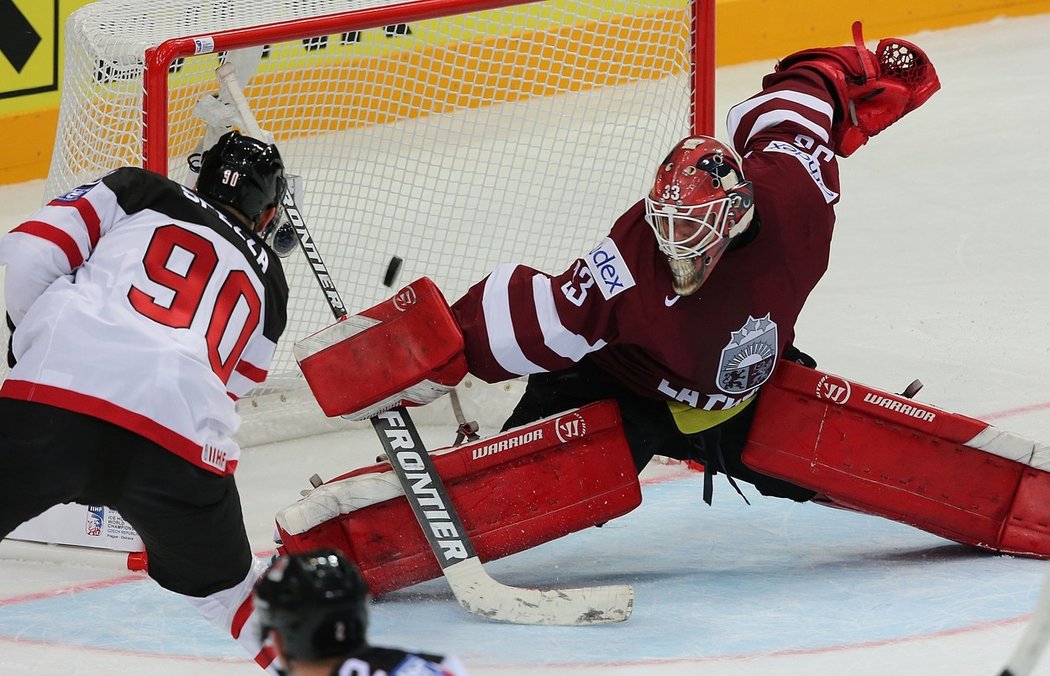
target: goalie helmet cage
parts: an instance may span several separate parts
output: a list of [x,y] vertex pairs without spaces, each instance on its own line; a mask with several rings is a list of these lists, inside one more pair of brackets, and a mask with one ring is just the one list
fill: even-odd
[[[515,261],[546,271],[561,270],[603,238],[618,215],[647,192],[657,163],[679,139],[690,133],[713,133],[714,0],[404,0],[170,0],[162,5],[148,0],[101,0],[76,11],[67,22],[64,83],[56,142],[46,189],[49,198],[121,165],[138,165],[191,183],[187,160],[206,130],[194,110],[201,98],[219,90],[214,71],[231,50],[260,51],[251,71],[237,74],[262,128],[274,134],[289,172],[303,177],[297,198],[311,232],[351,312],[371,306],[423,274],[433,278],[451,302],[501,262]],[[331,323],[330,311],[312,277],[308,259],[297,253],[283,261],[290,288],[289,322],[266,383],[238,405],[244,419],[242,444],[298,436],[331,429],[311,401],[290,351],[293,342]],[[514,391],[521,383],[487,386],[469,379],[459,388],[469,415],[498,426],[513,397],[494,404],[494,392]],[[384,277],[394,256],[404,260],[398,280],[386,287]]]

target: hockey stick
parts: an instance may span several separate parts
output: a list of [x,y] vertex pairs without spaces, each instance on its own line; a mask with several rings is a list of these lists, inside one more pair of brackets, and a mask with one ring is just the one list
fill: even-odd
[[1027,676],[1032,673],[1040,658],[1050,638],[1050,573],[1044,581],[1041,593],[1035,609],[1026,629],[1008,662],[1006,666],[998,676]]
[[[397,407],[370,419],[417,520],[458,602],[468,612],[491,620],[521,624],[572,625],[600,624],[625,621],[633,610],[633,588],[621,585],[554,590],[512,587],[493,580],[484,569],[412,420],[404,407]],[[290,191],[286,191],[282,204],[335,318],[339,321],[347,318],[347,310],[319,253]],[[225,86],[250,136],[268,140],[269,136],[261,130],[236,79],[235,68],[226,63],[215,72]]]

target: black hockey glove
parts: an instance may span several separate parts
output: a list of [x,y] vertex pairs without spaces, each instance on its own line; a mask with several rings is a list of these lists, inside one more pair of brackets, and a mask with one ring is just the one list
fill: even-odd
[[15,329],[15,326],[9,314],[5,313],[6,324],[9,331],[9,339],[7,349],[7,361],[8,367],[12,368],[15,366],[16,362],[13,352],[12,344],[13,338],[13,333]]
[[809,368],[817,368],[817,362],[809,355],[801,351],[792,345],[788,345],[785,349],[782,355],[782,358],[799,364]]

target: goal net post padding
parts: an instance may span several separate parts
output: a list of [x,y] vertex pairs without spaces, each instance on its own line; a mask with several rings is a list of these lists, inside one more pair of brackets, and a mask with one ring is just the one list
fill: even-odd
[[[122,165],[139,165],[192,184],[187,159],[206,131],[194,109],[201,98],[219,91],[214,71],[231,50],[260,50],[253,73],[238,73],[260,125],[274,135],[290,173],[301,176],[305,189],[297,197],[310,230],[350,311],[374,305],[421,275],[432,277],[451,302],[501,262],[518,262],[557,273],[603,238],[617,216],[646,193],[657,163],[680,138],[692,132],[713,133],[714,0],[550,0],[546,1],[384,0],[171,0],[162,6],[146,0],[101,0],[76,11],[67,22],[63,94],[46,197],[56,195]],[[289,322],[266,383],[238,405],[244,419],[242,444],[288,438],[337,428],[314,407],[291,353],[291,343],[331,323],[331,313],[315,282],[308,260],[297,252],[283,261],[290,287]],[[460,388],[467,416],[496,427],[521,390],[520,382],[489,386],[468,377]],[[429,408],[452,423],[447,401],[422,408],[416,419],[425,424]],[[404,260],[398,279],[389,287],[382,282],[393,256]]]

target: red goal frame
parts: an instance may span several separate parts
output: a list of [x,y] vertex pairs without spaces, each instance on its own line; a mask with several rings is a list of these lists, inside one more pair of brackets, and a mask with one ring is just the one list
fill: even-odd
[[[180,58],[257,46],[265,44],[381,27],[396,23],[406,23],[516,5],[530,4],[541,0],[413,0],[384,7],[364,8],[300,20],[171,39],[146,50],[143,83],[143,146],[144,168],[166,175],[168,155],[168,74],[173,62]],[[692,56],[691,60],[692,100],[690,115],[692,133],[712,135],[714,131],[714,108],[715,0],[690,0],[691,12]]]

